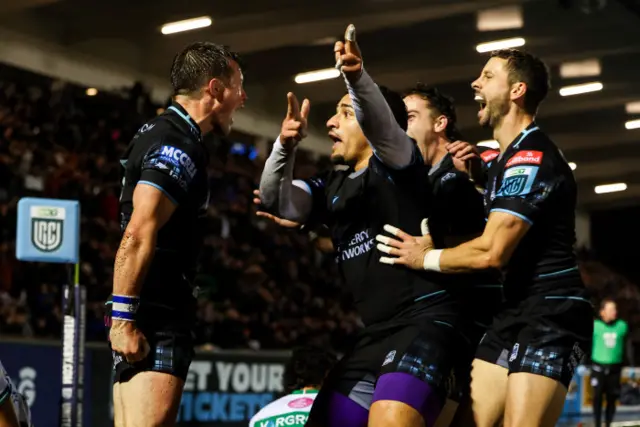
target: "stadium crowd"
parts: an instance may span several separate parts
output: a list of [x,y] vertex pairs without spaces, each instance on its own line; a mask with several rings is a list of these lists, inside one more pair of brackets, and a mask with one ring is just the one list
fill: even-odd
[[[61,285],[68,282],[68,273],[63,265],[18,262],[15,258],[15,232],[17,203],[20,197],[30,196],[75,199],[81,202],[81,283],[86,285],[88,294],[87,340],[104,340],[103,305],[112,288],[113,261],[119,240],[118,204],[121,154],[139,126],[159,110],[137,86],[122,96],[103,94],[89,98],[81,88],[26,73],[0,76],[0,220],[0,336],[16,335],[57,338],[61,332]],[[245,154],[231,154],[229,141],[208,141],[213,155],[210,178],[212,200],[207,221],[207,230],[197,283],[200,287],[198,343],[219,348],[288,348],[302,342],[338,348],[358,329],[358,318],[334,278],[332,260],[317,253],[309,243],[306,234],[284,230],[255,216],[251,199],[262,165]],[[300,164],[300,173],[313,174],[316,166],[311,161]]]
[[[64,265],[19,262],[15,258],[15,232],[17,203],[20,197],[30,196],[75,199],[81,201],[81,282],[88,290],[87,340],[104,341],[103,304],[111,291],[113,263],[119,240],[118,204],[120,171],[119,157],[138,127],[161,109],[153,105],[140,84],[120,94],[104,94],[88,97],[83,88],[6,67],[0,74],[0,335],[57,338],[61,333],[61,286],[70,280]],[[284,230],[255,216],[251,200],[252,189],[256,188],[263,159],[234,150],[231,142],[209,140],[213,158],[210,171],[211,201],[207,223],[207,231],[197,281],[201,291],[198,313],[198,344],[211,348],[285,349],[300,343],[310,343],[340,350],[360,326],[348,296],[341,291],[332,259],[315,250],[304,233]],[[634,309],[640,301],[640,292],[636,286],[581,251],[581,273],[597,299],[612,295],[618,299],[621,317],[628,320],[633,332],[640,316]],[[309,176],[327,164],[298,155],[297,174]],[[247,135],[235,135],[231,139],[250,141]]]

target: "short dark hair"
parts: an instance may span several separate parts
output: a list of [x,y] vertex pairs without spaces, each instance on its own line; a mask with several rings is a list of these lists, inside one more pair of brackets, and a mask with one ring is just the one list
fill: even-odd
[[240,66],[240,58],[238,54],[232,51],[226,46],[216,44],[209,42],[197,42],[189,45],[175,56],[172,64],[170,77],[174,95],[188,95],[197,91],[210,80],[214,78],[219,78],[225,80],[229,79],[233,73],[231,61],[236,61]]
[[436,87],[429,86],[422,83],[417,83],[415,87],[406,92],[405,96],[416,95],[428,102],[430,108],[434,109],[439,115],[444,115],[447,119],[447,126],[445,130],[446,137],[451,141],[461,140],[462,138],[461,134],[457,127],[457,115],[454,103],[454,99],[438,90]]
[[407,111],[406,106],[401,95],[398,93],[384,86],[378,86],[381,92],[392,112],[399,126],[406,132],[408,125],[408,115]]
[[293,348],[292,354],[285,366],[283,378],[283,384],[286,391],[291,392],[306,387],[321,385],[327,373],[333,366],[336,362],[336,356],[332,353],[324,349],[312,346]]
[[617,305],[617,304],[614,298],[610,297],[605,297],[605,298],[601,300],[600,306],[600,310],[603,310],[608,303],[612,303]]
[[507,68],[509,72],[509,83],[523,82],[527,85],[527,89],[524,100],[524,108],[526,112],[533,115],[537,113],[537,109],[541,103],[546,97],[550,88],[550,82],[549,71],[545,63],[537,57],[525,51],[516,49],[503,49],[491,52],[491,57],[496,57],[507,61]]

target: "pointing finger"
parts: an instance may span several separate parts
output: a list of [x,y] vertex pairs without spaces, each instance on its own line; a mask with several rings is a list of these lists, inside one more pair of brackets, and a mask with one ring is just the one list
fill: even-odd
[[337,41],[334,45],[334,54],[336,63],[335,68],[340,69],[341,69],[342,64],[341,57],[344,52],[344,43],[340,41]]
[[345,32],[345,49],[346,53],[350,53],[360,57],[360,51],[356,39],[356,30],[354,25],[350,24],[347,28]]
[[308,117],[310,110],[310,102],[308,99],[304,99],[304,101],[303,101],[300,113],[301,117],[305,119]]
[[288,105],[287,118],[291,119],[296,118],[298,117],[300,112],[299,109],[299,103],[295,95],[291,92],[290,91],[287,95]]

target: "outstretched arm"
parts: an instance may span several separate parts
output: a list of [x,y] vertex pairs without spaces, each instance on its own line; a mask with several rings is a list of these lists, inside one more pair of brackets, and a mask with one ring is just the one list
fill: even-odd
[[334,48],[338,65],[343,73],[347,84],[347,88],[353,104],[357,119],[376,156],[387,166],[397,169],[404,168],[412,162],[415,149],[415,144],[398,123],[381,90],[363,68],[362,56],[355,39],[355,27],[350,24],[345,33],[345,42],[337,42]]

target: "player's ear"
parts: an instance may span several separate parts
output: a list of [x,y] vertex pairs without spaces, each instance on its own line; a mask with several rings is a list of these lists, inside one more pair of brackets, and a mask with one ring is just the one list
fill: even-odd
[[521,99],[523,100],[527,90],[527,86],[526,83],[522,82],[517,82],[512,85],[511,90],[510,96],[512,101],[513,100]]
[[442,115],[441,115],[437,117],[435,121],[434,130],[436,133],[443,132],[446,128],[448,124],[448,120],[446,116]]
[[217,78],[212,78],[208,84],[207,89],[213,99],[220,101],[222,101],[225,86],[223,82]]

